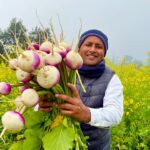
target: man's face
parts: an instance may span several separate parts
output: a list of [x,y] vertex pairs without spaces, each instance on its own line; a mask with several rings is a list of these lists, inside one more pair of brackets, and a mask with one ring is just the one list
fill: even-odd
[[95,36],[90,36],[85,39],[85,40],[82,44],[79,50],[79,54],[80,54],[83,60],[83,64],[85,65],[92,66],[99,64],[102,59],[103,61],[104,55],[104,45],[101,39]]

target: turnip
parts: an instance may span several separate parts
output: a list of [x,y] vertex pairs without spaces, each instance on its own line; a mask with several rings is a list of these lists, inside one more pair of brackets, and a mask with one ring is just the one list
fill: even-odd
[[36,105],[38,103],[40,98],[39,97],[38,93],[33,89],[27,89],[24,91],[23,92],[21,96],[21,99],[23,103],[26,107],[32,107]]
[[52,52],[46,56],[45,61],[46,59],[46,64],[54,66],[57,66],[61,63],[62,59],[61,55],[53,50],[53,49],[52,47]]
[[27,49],[30,50],[39,50],[40,45],[37,43],[33,43],[29,44],[29,45]]
[[63,59],[66,55],[67,53],[67,52],[65,48],[59,45],[58,46],[54,46],[53,50],[61,55]]
[[8,83],[4,82],[0,82],[0,94],[7,95],[11,92],[11,85]]
[[30,72],[29,73],[36,69],[37,69],[40,64],[40,57],[35,52],[31,51],[24,51],[23,54],[22,52],[18,58],[18,65],[20,69],[26,72]]
[[50,53],[52,48],[52,43],[48,41],[46,41],[42,43],[39,49],[42,51],[47,52],[45,53]]
[[20,86],[19,88],[19,92],[21,92],[21,93],[27,89],[32,88],[29,86]]
[[17,69],[16,74],[17,79],[22,82],[26,82],[25,83],[30,81],[32,79],[33,75],[30,73],[24,71],[20,69]]
[[11,132],[18,132],[23,129],[25,122],[24,117],[19,113],[15,111],[9,111],[5,113],[2,117],[2,123],[4,128],[0,135],[0,137],[1,139],[3,135],[7,130]]
[[[76,45],[75,49],[74,49],[67,53],[67,54],[65,58],[65,62],[68,67],[75,70],[75,69],[79,69],[83,64],[83,60],[81,56],[79,55],[78,50],[78,44],[76,44]],[[80,36],[81,28],[80,28],[78,36],[78,41],[79,43]]]
[[10,59],[9,62],[9,67],[14,70],[16,70],[18,67],[18,63],[16,58],[12,59]]
[[79,53],[73,50],[69,52],[68,52],[65,58],[65,63],[69,68],[73,69],[77,69],[81,68],[81,67],[83,64],[83,60],[81,56],[80,57]]
[[40,69],[37,75],[37,80],[38,84],[44,88],[48,89],[56,85],[60,80],[60,74],[57,68],[53,66],[44,66],[44,67]]
[[65,48],[67,52],[71,51],[71,46],[63,40],[58,44],[61,46]]
[[45,60],[48,54],[46,52],[42,51],[37,51],[35,52],[39,55],[40,59],[40,63],[38,67],[38,69],[43,68],[41,67],[45,66],[45,61],[47,60]]

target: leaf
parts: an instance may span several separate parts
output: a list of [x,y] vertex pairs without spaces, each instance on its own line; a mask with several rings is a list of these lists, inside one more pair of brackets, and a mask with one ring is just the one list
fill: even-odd
[[50,132],[48,133],[44,136],[42,141],[43,141],[44,150],[69,150],[73,149],[74,140],[75,136],[74,130],[71,128],[67,128],[62,124],[61,124],[55,128]]
[[26,130],[24,134],[26,138],[24,141],[22,148],[22,150],[40,150],[41,146],[42,146],[42,142],[40,138],[37,136],[35,135],[37,134],[34,134],[33,130],[29,129],[27,130]]
[[32,110],[28,110],[25,114],[25,120],[26,120],[25,124],[27,128],[31,128],[33,126],[37,124],[40,124],[44,122],[44,116],[43,112],[39,111],[36,112]]
[[8,149],[10,150],[22,150],[23,141],[18,141],[20,142],[17,142],[11,145],[12,146]]

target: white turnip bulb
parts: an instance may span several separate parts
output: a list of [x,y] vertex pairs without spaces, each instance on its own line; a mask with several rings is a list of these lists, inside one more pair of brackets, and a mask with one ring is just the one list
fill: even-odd
[[38,54],[35,53],[37,52],[29,51],[24,51],[18,58],[18,65],[20,69],[26,72],[30,72],[29,73],[36,69],[37,69],[40,64],[40,58]]
[[37,81],[40,86],[44,88],[48,89],[54,86],[58,83],[59,83],[60,79],[60,75],[59,71],[56,67],[52,66],[44,66],[44,67],[40,69],[37,75]]
[[8,83],[4,82],[0,82],[0,94],[7,95],[11,92],[11,85]]
[[33,89],[27,89],[24,91],[23,92],[21,95],[21,99],[23,103],[26,107],[32,107],[36,105],[39,101],[40,99],[38,93]]

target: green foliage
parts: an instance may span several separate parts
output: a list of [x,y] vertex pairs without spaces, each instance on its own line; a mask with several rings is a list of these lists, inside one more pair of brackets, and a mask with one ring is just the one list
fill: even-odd
[[22,150],[22,146],[23,142],[21,141],[15,143],[8,149],[11,150]]
[[50,149],[57,150],[69,150],[73,147],[72,145],[74,138],[75,134],[73,129],[72,128],[68,128],[66,127],[62,124],[61,124],[55,128],[54,129],[53,131],[46,134],[43,138],[43,145],[45,150],[52,150]]

